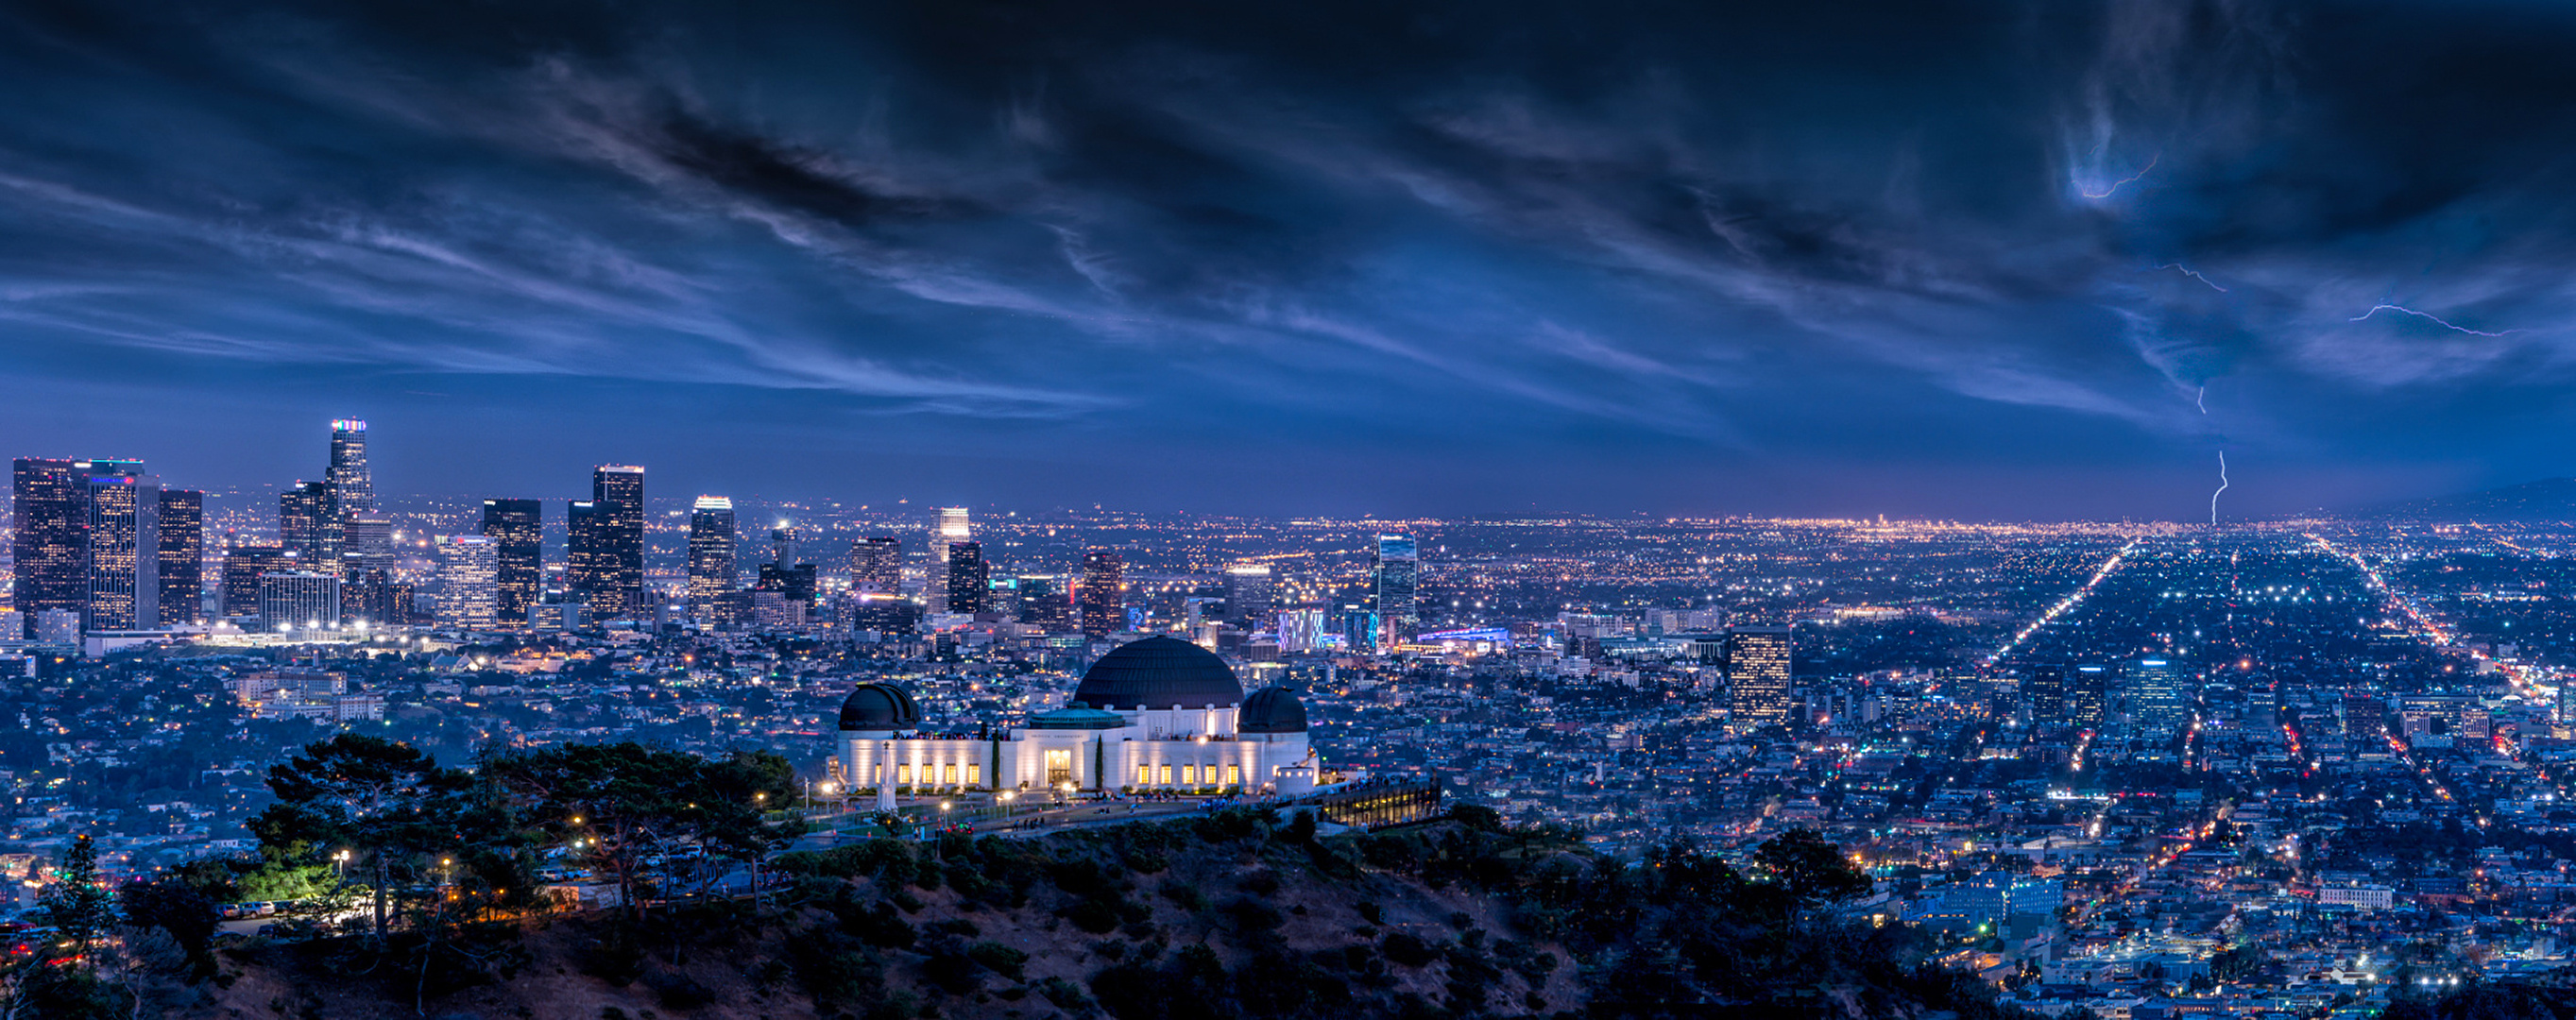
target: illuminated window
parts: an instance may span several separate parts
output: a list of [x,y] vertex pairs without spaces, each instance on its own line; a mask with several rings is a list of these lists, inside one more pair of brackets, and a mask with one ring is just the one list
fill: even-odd
[[1185,784],[1195,784],[1197,780],[1197,767],[1193,765],[1183,765],[1181,769],[1181,781]]
[[956,783],[958,779],[958,766],[952,762],[943,766],[942,773],[942,782],[950,784]]
[[1138,765],[1137,783],[1140,785],[1150,785],[1152,781],[1150,765]]
[[913,781],[913,766],[909,764],[898,765],[898,785],[910,785]]
[[1161,782],[1166,785],[1173,783],[1174,779],[1173,774],[1173,766],[1166,764],[1161,767]]
[[1241,769],[1240,765],[1230,764],[1226,766],[1225,779],[1226,785],[1234,786],[1242,784]]
[[971,763],[966,766],[966,783],[971,786],[980,786],[982,782],[980,763]]

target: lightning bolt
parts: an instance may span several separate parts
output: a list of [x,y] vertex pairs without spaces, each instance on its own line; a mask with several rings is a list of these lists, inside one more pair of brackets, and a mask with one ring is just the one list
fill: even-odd
[[2207,285],[2220,293],[2227,293],[2228,289],[2215,283],[2200,273],[2177,263],[2158,265],[2156,269],[2175,269],[2186,275]]
[[2221,477],[2221,483],[2217,490],[2213,492],[2210,500],[2211,514],[2211,525],[2218,525],[2218,506],[2219,496],[2225,492],[2229,487],[2226,464],[2223,449],[2218,454],[2219,469]]
[[2120,188],[2141,179],[2156,166],[2161,154],[2159,153],[2150,159],[2149,163],[2131,176],[2113,182],[2098,192],[2086,190],[2079,186],[2079,193],[2089,199],[2101,199],[2108,198]]
[[2455,324],[2436,316],[2401,306],[2390,304],[2378,304],[2362,315],[2348,320],[2355,322],[2367,320],[2380,311],[2394,311],[2429,320],[2446,328],[2462,333],[2485,337],[2499,337],[2523,330],[2511,329],[2493,332],[2472,329]]

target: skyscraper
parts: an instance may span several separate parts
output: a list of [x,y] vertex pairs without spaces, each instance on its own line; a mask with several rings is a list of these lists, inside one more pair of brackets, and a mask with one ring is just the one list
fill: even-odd
[[261,611],[261,578],[268,573],[296,571],[302,566],[300,558],[283,546],[235,546],[227,550],[223,561],[219,604],[221,615],[227,618],[260,616]]
[[568,509],[569,543],[566,578],[568,587],[583,598],[589,619],[600,622],[634,619],[647,608],[643,587],[643,467],[606,464],[595,470],[593,500],[572,502]]
[[947,612],[965,614],[989,611],[989,572],[983,558],[980,542],[971,541],[947,542]]
[[797,564],[796,553],[797,534],[793,525],[782,523],[770,530],[770,553],[769,562],[784,567],[789,567]]
[[1083,572],[1078,594],[1081,630],[1088,638],[1099,639],[1125,630],[1127,625],[1123,592],[1123,561],[1119,554],[1104,550],[1087,550],[1083,557]]
[[693,505],[688,544],[688,608],[691,617],[703,625],[729,623],[725,602],[738,584],[736,519],[730,498],[718,496],[700,496]]
[[2070,729],[2099,730],[2106,716],[2109,688],[2114,674],[2110,667],[2097,664],[2079,664],[2069,673],[2066,686],[2066,721]]
[[87,524],[86,489],[74,461],[63,459],[18,459],[13,462],[13,551],[15,606],[31,628],[39,612],[50,610],[79,612],[85,604],[88,585],[85,558],[85,535]]
[[442,588],[437,607],[440,623],[470,629],[491,629],[499,621],[499,543],[494,539],[480,535],[440,536],[436,542],[441,559],[440,576]]
[[1042,633],[1057,634],[1072,631],[1070,605],[1058,577],[1051,575],[1019,575],[1016,579],[1017,615],[1020,622],[1038,628]]
[[84,631],[152,629],[158,626],[160,480],[143,473],[140,461],[80,461],[87,495],[87,589],[83,612]]
[[336,627],[342,618],[342,580],[335,574],[298,570],[268,573],[262,576],[260,586],[261,628],[272,632]]
[[1273,590],[1272,569],[1266,564],[1245,563],[1229,566],[1226,577],[1226,620],[1248,630],[1258,631],[1269,624],[1272,610]]
[[2145,658],[2137,661],[2127,672],[2124,686],[2132,721],[2143,734],[2169,737],[2190,723],[2197,698],[2189,676],[2180,664],[2168,658]]
[[972,537],[968,508],[961,507],[940,508],[937,533],[930,545],[934,561],[928,573],[926,599],[930,612],[950,612],[948,589],[948,556],[952,543],[969,541]]
[[1413,536],[1402,534],[1377,535],[1372,564],[1372,607],[1376,617],[1377,640],[1381,647],[1389,647],[1411,639],[1418,626],[1417,591],[1418,565],[1417,545]]
[[865,595],[892,597],[900,593],[902,556],[900,540],[893,536],[871,536],[853,542],[850,550],[849,561],[852,591]]
[[2032,664],[2021,681],[2021,693],[2029,709],[2033,730],[2044,733],[2065,729],[2068,723],[2066,672],[2063,664]]
[[495,541],[498,563],[496,581],[498,592],[497,610],[500,627],[525,626],[542,594],[542,501],[535,499],[503,499],[485,499],[480,534]]
[[332,435],[324,481],[323,507],[318,522],[324,544],[355,564],[324,563],[324,567],[369,569],[386,565],[390,554],[390,521],[380,528],[361,526],[360,521],[375,520],[376,505],[367,455],[367,425],[363,420],[341,419],[332,421]]
[[324,523],[329,504],[328,484],[323,482],[299,481],[279,494],[279,545],[295,553],[310,570],[336,569],[340,556],[333,529],[326,528]]
[[1790,627],[1742,626],[1726,630],[1726,673],[1729,684],[1733,729],[1746,732],[1768,725],[1788,723],[1793,682],[1793,633]]
[[164,489],[160,495],[157,568],[159,592],[157,601],[162,625],[191,624],[203,621],[203,493],[199,491]]
[[360,419],[341,419],[333,421],[329,461],[325,479],[329,487],[334,515],[344,520],[373,515],[376,507],[367,455],[367,423]]

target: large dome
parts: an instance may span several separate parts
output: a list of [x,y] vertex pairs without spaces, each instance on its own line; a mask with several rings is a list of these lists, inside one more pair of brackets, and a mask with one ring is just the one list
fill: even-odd
[[1306,732],[1309,728],[1305,707],[1292,689],[1284,687],[1268,687],[1253,693],[1245,701],[1239,715],[1238,731],[1243,734],[1278,734]]
[[917,705],[905,691],[893,685],[872,682],[859,684],[846,699],[840,711],[839,729],[845,731],[899,731],[919,728],[921,716]]
[[1231,668],[1216,655],[1196,645],[1166,636],[1153,636],[1118,647],[1095,662],[1086,673],[1072,699],[1097,708],[1116,710],[1235,707],[1243,701],[1242,689]]

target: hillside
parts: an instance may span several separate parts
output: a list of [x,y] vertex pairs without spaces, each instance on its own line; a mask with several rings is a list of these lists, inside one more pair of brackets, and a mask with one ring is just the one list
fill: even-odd
[[2474,492],[2360,507],[2350,512],[2350,516],[2391,520],[2453,522],[2527,522],[2576,520],[2576,478],[2557,478]]
[[1693,1016],[1997,1016],[1989,993],[1970,979],[1921,966],[1925,946],[1909,929],[1832,922],[1819,908],[1865,887],[1830,845],[1806,837],[1777,841],[1750,875],[1678,846],[1636,865],[1596,857],[1556,832],[1507,830],[1478,815],[1389,834],[1316,837],[1312,822],[1233,810],[1195,819],[1017,840],[954,837],[928,844],[879,841],[778,859],[794,882],[756,912],[744,901],[626,914],[599,912],[461,929],[434,943],[412,935],[375,951],[360,938],[251,943],[218,950],[216,978],[170,1000],[174,1016],[340,1018],[393,1016],[594,1018],[1213,1017],[1664,1016],[1670,1003]]

